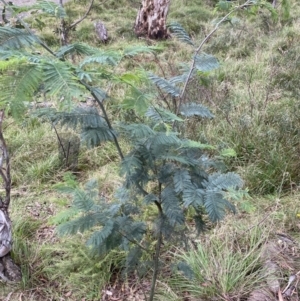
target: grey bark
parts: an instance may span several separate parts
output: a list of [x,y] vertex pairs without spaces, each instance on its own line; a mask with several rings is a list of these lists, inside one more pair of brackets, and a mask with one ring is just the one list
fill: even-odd
[[99,20],[100,21],[95,22],[94,24],[95,30],[97,37],[101,42],[106,43],[108,39],[108,35],[107,30],[104,24],[104,23]]
[[0,196],[0,279],[5,282],[15,282],[21,280],[21,273],[20,269],[13,261],[10,256],[10,252],[12,248],[12,234],[11,221],[9,217],[8,210],[10,203],[11,180],[10,173],[10,162],[6,142],[3,135],[2,129],[2,125],[4,117],[4,112],[2,109],[0,112],[0,176],[2,179],[4,186],[5,193],[5,197]]

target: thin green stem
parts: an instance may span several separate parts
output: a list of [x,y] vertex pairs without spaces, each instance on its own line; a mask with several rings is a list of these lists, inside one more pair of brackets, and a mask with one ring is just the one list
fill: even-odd
[[[183,100],[184,99],[187,88],[187,86],[191,78],[195,68],[196,62],[196,57],[200,52],[205,44],[218,29],[221,24],[225,21],[226,21],[229,16],[237,10],[247,6],[250,5],[252,0],[248,0],[243,4],[241,5],[236,7],[228,13],[216,24],[214,28],[202,41],[198,47],[195,51],[193,60],[189,70],[188,75],[185,81],[184,86],[181,92],[178,105],[176,109],[176,115],[178,115],[180,110],[181,105]],[[174,129],[175,125],[176,125],[176,121],[174,121],[173,124],[172,128]]]
[[100,107],[105,119],[113,137],[114,141],[115,144],[118,151],[119,155],[122,161],[124,158],[124,156],[120,146],[117,138],[113,131],[113,128],[111,124],[104,106],[102,102],[93,91],[91,87],[82,81],[81,80],[79,81],[83,86],[87,87],[86,88],[91,94],[94,98]]

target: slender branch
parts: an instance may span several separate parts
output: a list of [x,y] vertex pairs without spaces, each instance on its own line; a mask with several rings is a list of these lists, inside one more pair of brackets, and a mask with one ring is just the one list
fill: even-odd
[[66,157],[66,152],[63,145],[60,137],[54,124],[52,124],[52,126],[55,132],[59,143],[62,149],[64,156],[65,159]]
[[[184,86],[181,92],[181,94],[179,98],[179,103],[176,110],[176,115],[180,114],[179,113],[180,108],[186,92],[187,86],[189,82],[195,68],[196,62],[196,57],[199,53],[204,45],[218,29],[221,24],[233,13],[239,9],[240,9],[251,4],[251,0],[247,0],[244,4],[241,5],[236,7],[228,13],[216,24],[214,28],[202,41],[198,47],[195,51],[194,58],[189,70]],[[173,129],[176,123],[176,121],[174,121],[173,125]]]
[[80,23],[87,17],[91,10],[94,2],[94,0],[91,0],[89,7],[84,16],[78,20],[74,22],[69,26],[68,25],[68,30],[70,30],[76,26],[76,25]]
[[67,168],[68,166],[69,157],[70,153],[71,143],[69,140],[68,143],[67,155],[65,159],[66,159],[66,160],[65,164]]
[[122,161],[124,158],[124,156],[116,136],[113,131],[113,128],[111,124],[106,111],[102,102],[93,91],[91,87],[84,82],[85,81],[80,80],[79,82],[89,91],[96,101],[100,107],[101,109],[108,126],[108,127],[111,131],[112,137],[113,135],[114,142],[117,148],[119,155]]
[[[159,229],[158,238],[156,245],[156,249],[154,257],[154,268],[152,277],[151,288],[150,292],[149,301],[153,301],[155,293],[156,284],[159,268],[159,258],[161,249],[162,241],[163,237],[161,229]],[[154,202],[157,206],[159,213],[159,218],[162,219],[163,217],[163,211],[161,205],[161,199],[162,185],[159,181],[158,187],[159,185],[159,201]]]
[[140,248],[148,253],[150,253],[150,250],[146,248],[139,243],[135,240],[129,238],[122,232],[117,230],[118,233],[120,234],[130,242],[134,244]]
[[160,230],[158,238],[156,245],[156,248],[154,260],[154,268],[151,285],[151,289],[149,299],[149,301],[153,301],[154,295],[155,294],[156,282],[159,269],[159,259],[161,247],[162,241],[162,233]]

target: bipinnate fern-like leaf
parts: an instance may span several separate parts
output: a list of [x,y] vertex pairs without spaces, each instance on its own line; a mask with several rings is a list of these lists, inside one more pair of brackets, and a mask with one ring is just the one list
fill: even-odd
[[178,138],[176,133],[173,133],[171,132],[167,134],[163,132],[156,132],[152,139],[149,139],[148,144],[152,149],[158,148],[161,146],[165,146],[169,147],[174,146],[179,146],[180,144],[180,139]]
[[83,127],[96,128],[102,127],[106,127],[108,128],[106,120],[100,115],[95,107],[78,107],[74,109],[72,118],[77,118],[77,122]]
[[194,103],[185,103],[187,104],[182,104],[180,108],[180,114],[187,117],[196,116],[198,116],[204,118],[214,118],[214,115],[212,114],[208,108],[200,104]]
[[240,176],[238,174],[231,172],[230,172],[222,174],[220,173],[215,173],[210,175],[208,179],[207,186],[206,184],[207,189],[214,189],[225,190],[229,188],[232,188],[237,189],[242,187],[244,183]]
[[189,158],[185,158],[184,156],[170,154],[166,154],[164,153],[160,155],[159,154],[159,159],[160,159],[164,160],[168,162],[176,162],[176,163],[185,165],[190,166],[194,165],[194,164]]
[[50,223],[59,226],[57,225],[63,224],[73,219],[78,215],[79,211],[76,207],[71,207],[69,208],[61,211],[52,218],[50,219]]
[[57,18],[63,18],[67,17],[66,11],[65,10],[61,5],[57,5],[57,4],[51,1],[45,0],[38,0],[36,5],[34,5],[35,10],[36,9],[40,9],[46,13]]
[[145,204],[150,204],[156,202],[158,202],[158,198],[155,194],[149,193],[151,194],[147,194],[144,198],[144,200],[143,200]]
[[85,185],[84,189],[77,187],[68,187],[67,193],[71,194],[73,197],[73,208],[76,215],[75,219],[72,220],[58,226],[58,232],[62,235],[81,233],[92,228],[97,225],[103,225],[112,217],[114,213],[119,211],[120,206],[115,211],[99,198],[98,194],[99,192],[96,180],[91,180]]
[[177,22],[171,22],[168,26],[169,29],[174,36],[179,40],[183,42],[192,46],[195,46],[191,38],[182,26]]
[[7,62],[10,63],[10,67],[8,71],[6,71],[1,61],[0,68],[4,73],[9,72],[14,74],[14,80],[12,81],[10,76],[1,76],[0,79],[1,90],[0,97],[0,102],[4,103],[9,109],[12,115],[17,118],[24,112],[25,108],[25,102],[31,101],[34,95],[41,83],[42,74],[42,70],[38,64],[29,63],[25,61],[16,59],[11,59],[13,60]]
[[0,49],[7,50],[16,50],[21,48],[28,47],[38,42],[35,36],[22,29],[15,28],[9,27],[0,27]]
[[216,57],[215,56],[203,53],[201,53],[195,57],[195,69],[201,72],[208,72],[216,69],[219,68],[220,65]]
[[124,158],[121,163],[121,175],[128,175],[129,177],[136,172],[136,171],[141,169],[142,167],[142,163],[137,157],[128,155]]
[[147,139],[146,143],[145,144],[147,148],[156,159],[159,159],[168,160],[167,156],[168,157],[179,157],[178,155],[173,153],[172,150],[180,147],[180,140],[175,133],[169,133],[167,136],[165,133],[161,132],[157,132],[153,137]]
[[232,188],[237,189],[243,187],[243,182],[241,178],[235,173],[230,172],[225,174],[216,173],[209,176],[208,181],[206,181],[206,188],[204,192],[203,191],[204,197],[204,205],[206,209],[210,219],[214,222],[220,220],[224,217],[227,210],[234,212],[236,208],[232,204],[225,199],[224,193],[227,189]]
[[106,123],[104,119],[98,112],[95,107],[77,107],[69,112],[60,112],[53,108],[40,109],[35,111],[34,115],[40,118],[49,119],[54,125],[59,124],[63,127],[71,128],[75,130],[80,127],[95,127],[101,126]]
[[173,181],[172,177],[177,167],[176,166],[176,165],[171,162],[165,162],[159,169],[157,173],[157,178],[159,181],[161,183],[165,185],[170,185],[174,182]]
[[88,212],[93,208],[95,204],[93,199],[91,198],[90,197],[86,191],[79,189],[74,189],[73,194],[73,202],[75,207],[79,210],[84,212]]
[[89,64],[93,64],[97,63],[98,64],[105,65],[116,66],[119,62],[121,58],[121,57],[120,53],[111,51],[100,51],[94,55],[90,56],[86,58],[81,62],[80,67],[81,68]]
[[184,224],[185,218],[182,209],[180,205],[180,200],[177,196],[173,187],[166,187],[162,192],[162,205],[163,211],[166,216],[168,220],[168,223],[173,227]]
[[[181,74],[173,77],[172,77],[168,80],[171,84],[175,86],[178,85],[183,85],[186,81],[188,77],[188,72],[186,71]],[[193,72],[192,75],[194,75]]]
[[98,112],[95,107],[78,107],[69,112],[58,112],[54,109],[45,109],[37,110],[34,115],[40,118],[47,118],[54,124],[59,124],[63,127],[64,126],[74,129],[80,128],[81,132],[81,139],[87,146],[91,148],[99,145],[104,142],[113,140],[115,134],[108,126],[105,120]]
[[92,247],[95,252],[101,255],[105,254],[111,250],[117,248],[126,249],[128,250],[130,243],[135,242],[139,243],[139,242],[144,234],[146,229],[144,223],[140,222],[135,222],[131,217],[127,216],[115,216],[105,222],[102,227],[100,231],[95,231],[92,235],[87,242],[87,245]]
[[99,231],[95,231],[88,240],[86,244],[92,246],[93,249],[96,249],[100,247],[106,243],[106,242],[112,234],[113,230],[115,230],[115,222],[112,220],[108,220],[103,227]]
[[82,81],[86,83],[90,83],[92,82],[92,78],[89,72],[85,72],[83,69],[77,68],[76,70],[76,74],[78,78],[79,78],[81,82]]
[[86,143],[88,148],[92,148],[98,146],[103,142],[110,141],[114,139],[114,135],[112,131],[108,127],[108,126],[103,124],[102,126],[94,127],[84,127],[82,128],[81,137],[82,141]]
[[129,214],[126,216],[120,216],[115,219],[118,226],[118,230],[124,238],[125,240],[125,245],[129,242],[139,242],[141,241],[143,236],[146,232],[147,228],[145,223],[141,221],[135,221]]
[[81,54],[89,56],[96,54],[98,51],[98,49],[96,49],[86,44],[82,43],[74,43],[72,44],[66,45],[61,47],[56,53],[57,56],[59,57],[63,57],[67,55],[73,54],[77,54],[77,55]]
[[124,49],[123,54],[124,57],[132,57],[140,54],[144,54],[146,53],[150,54],[154,54],[159,51],[163,50],[163,48],[158,46],[148,46],[139,45],[135,46],[131,46]]
[[48,91],[49,95],[61,97],[65,97],[65,101],[71,102],[72,97],[79,97],[82,93],[83,88],[80,84],[78,80],[74,75],[74,71],[73,68],[64,62],[56,60],[54,61],[48,61],[43,64],[44,79],[44,83],[46,91]]
[[203,206],[204,202],[204,195],[203,190],[198,188],[196,185],[192,184],[191,184],[184,189],[182,198],[183,200],[183,204],[184,208],[188,208],[191,205],[195,207],[202,206]]
[[167,80],[158,76],[153,74],[149,74],[148,77],[152,82],[165,92],[174,97],[179,97],[180,95],[180,89],[171,83]]
[[155,107],[151,106],[152,107],[149,107],[145,115],[146,116],[150,118],[158,124],[161,123],[170,123],[174,121],[177,121],[182,122],[183,120],[175,114],[169,111],[159,107]]
[[204,205],[209,217],[212,222],[216,222],[222,220],[224,217],[227,211],[235,212],[235,207],[229,202],[225,199],[223,193],[219,191],[207,190],[204,197],[205,200]]
[[[176,133],[171,132],[167,134],[163,132],[155,132],[150,128],[146,126],[142,126],[139,130],[137,124],[132,126],[126,127],[129,132],[125,133],[125,137],[127,133],[129,139],[136,142],[134,151],[129,154],[126,158],[127,158],[124,163],[126,165],[127,160],[131,161],[132,160],[137,160],[138,162],[147,161],[146,165],[151,165],[151,161],[161,157],[167,154],[170,154],[171,148],[178,148],[181,146],[180,142],[181,142]],[[137,138],[139,135],[140,139]],[[141,166],[141,163],[138,165]]]
[[128,124],[130,125],[119,124],[119,127],[121,131],[124,131],[125,136],[136,141],[140,140],[141,139],[146,138],[155,134],[154,130],[150,129],[152,128],[147,125],[142,123],[138,124]]
[[150,95],[132,86],[130,89],[130,91],[126,97],[123,101],[121,105],[122,108],[129,110],[134,110],[137,114],[142,115],[144,115],[147,110],[149,106],[149,100],[151,99],[152,95]]
[[59,234],[62,235],[68,235],[72,234],[83,233],[88,230],[89,230],[99,224],[99,220],[103,219],[104,217],[102,213],[102,217],[99,212],[95,213],[92,213],[84,215],[82,215],[73,220],[67,222],[58,226],[57,229]]
[[35,111],[33,114],[35,116],[42,119],[49,120],[55,125],[59,124],[63,127],[71,128],[75,130],[79,128],[82,142],[86,144],[88,148],[99,146],[100,144],[104,142],[113,140],[115,135],[116,135],[113,130],[109,128],[105,120],[98,112],[95,108],[91,107],[78,107],[69,112],[59,112],[52,108],[40,109]]
[[181,193],[186,189],[191,186],[192,186],[191,181],[191,177],[188,171],[188,170],[180,168],[176,170],[173,177],[174,185],[174,189],[177,194]]
[[[114,249],[120,249],[120,246],[122,243],[123,238],[121,234],[117,232],[115,228],[115,224],[114,223],[114,227],[110,234],[106,237],[105,238],[100,245],[96,244],[97,240],[96,237],[92,237],[95,239],[89,239],[87,243],[88,246],[91,247],[91,251],[95,254],[102,256],[107,254],[110,251]],[[96,236],[97,232],[95,232]]]

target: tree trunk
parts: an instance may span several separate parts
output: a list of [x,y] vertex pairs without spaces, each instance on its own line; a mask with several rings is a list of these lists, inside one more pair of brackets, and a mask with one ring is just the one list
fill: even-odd
[[2,129],[2,125],[4,117],[4,112],[2,109],[0,112],[0,177],[3,181],[5,192],[5,197],[0,196],[0,279],[5,282],[16,282],[21,280],[21,273],[20,269],[13,261],[10,256],[10,252],[12,247],[12,237],[11,222],[9,217],[8,210],[10,202],[11,181],[10,174],[10,165],[9,156],[6,143],[3,134]]
[[166,21],[169,7],[170,3],[170,0],[143,0],[141,7],[139,11],[136,19],[134,28],[135,34],[139,37],[143,36],[152,39],[165,39],[169,37],[166,25]]

